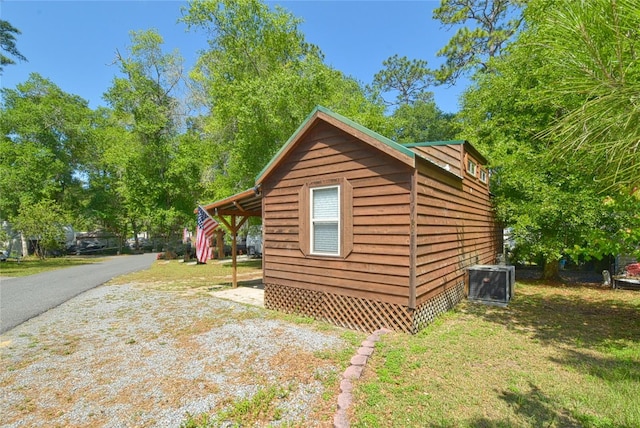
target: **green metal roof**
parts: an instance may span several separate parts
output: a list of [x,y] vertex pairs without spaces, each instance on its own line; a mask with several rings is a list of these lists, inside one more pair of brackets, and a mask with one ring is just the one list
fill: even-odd
[[454,145],[460,145],[465,143],[465,140],[452,140],[448,141],[442,141],[426,142],[404,143],[403,142],[403,146],[410,148],[413,147],[427,147],[431,146]]

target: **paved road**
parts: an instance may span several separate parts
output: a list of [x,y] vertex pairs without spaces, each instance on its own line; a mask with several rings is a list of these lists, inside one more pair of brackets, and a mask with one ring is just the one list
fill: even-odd
[[0,280],[0,333],[3,333],[28,320],[90,289],[100,285],[117,276],[150,267],[156,257],[155,253],[136,255],[108,257],[101,262],[51,271],[24,277],[5,279]]

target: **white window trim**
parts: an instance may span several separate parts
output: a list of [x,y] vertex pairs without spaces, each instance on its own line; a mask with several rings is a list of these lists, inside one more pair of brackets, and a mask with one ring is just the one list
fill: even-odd
[[[309,224],[310,254],[315,255],[340,257],[341,253],[341,216],[342,212],[341,191],[340,185],[332,185],[328,186],[310,187],[309,208]],[[332,188],[337,188],[337,205],[338,203],[337,217],[330,219],[315,220],[313,211],[314,193],[316,190],[329,189]],[[314,244],[315,228],[315,223],[336,223],[338,233],[337,252],[319,252],[314,250],[315,246]]]
[[473,159],[469,158],[467,160],[467,164],[466,169],[468,174],[475,177],[477,173],[478,169],[478,167],[476,163]]
[[485,169],[481,168],[480,167],[479,178],[479,179],[481,182],[486,184],[488,180],[488,173]]

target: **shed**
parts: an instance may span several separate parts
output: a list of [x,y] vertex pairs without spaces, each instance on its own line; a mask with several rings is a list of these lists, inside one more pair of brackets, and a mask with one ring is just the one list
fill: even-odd
[[256,193],[262,196],[263,248],[263,277],[266,308],[302,314],[354,329],[372,331],[382,327],[415,333],[441,313],[453,307],[465,296],[465,271],[470,265],[495,263],[500,246],[500,233],[494,220],[485,159],[467,140],[408,144],[399,144],[323,107],[317,107],[260,173],[256,180]]

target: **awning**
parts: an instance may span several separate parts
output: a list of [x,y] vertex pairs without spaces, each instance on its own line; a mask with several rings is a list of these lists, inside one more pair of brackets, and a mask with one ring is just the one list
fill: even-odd
[[201,206],[212,216],[219,220],[220,223],[224,224],[231,233],[232,239],[232,282],[233,288],[237,288],[237,234],[242,225],[247,221],[249,217],[262,217],[262,195],[258,187],[256,187],[242,192],[227,198],[208,204]]
[[261,217],[262,213],[262,195],[258,189],[253,188],[227,198],[202,206],[211,216],[224,216],[233,215],[245,217]]

